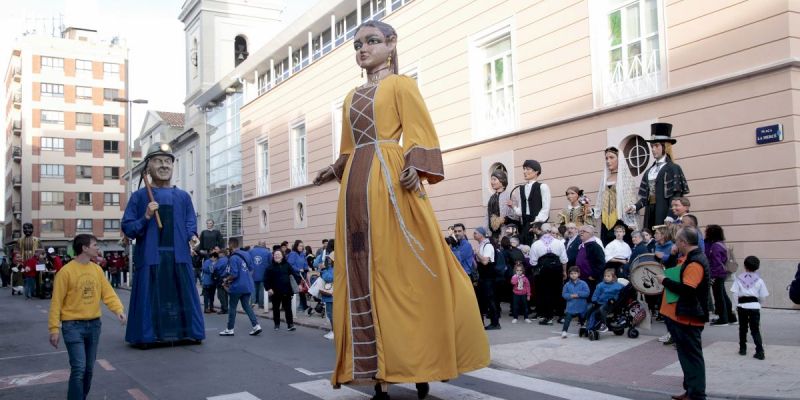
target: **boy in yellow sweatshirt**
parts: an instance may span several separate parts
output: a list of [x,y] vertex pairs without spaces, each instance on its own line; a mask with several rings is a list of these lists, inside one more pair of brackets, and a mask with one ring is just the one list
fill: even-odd
[[59,340],[59,325],[63,335],[69,358],[71,369],[68,392],[68,400],[81,400],[86,398],[90,389],[101,329],[101,315],[100,304],[101,300],[117,317],[122,325],[127,321],[119,298],[105,277],[101,267],[91,261],[98,256],[97,240],[93,235],[81,234],[73,239],[73,249],[77,257],[65,266],[56,275],[49,314],[49,338],[51,345],[57,349]]

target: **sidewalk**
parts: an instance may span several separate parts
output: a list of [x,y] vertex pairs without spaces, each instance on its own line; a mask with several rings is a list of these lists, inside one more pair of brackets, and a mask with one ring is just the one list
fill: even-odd
[[[682,373],[674,348],[660,343],[655,339],[667,332],[663,323],[654,323],[651,330],[642,330],[639,338],[631,339],[626,336],[615,336],[610,332],[602,334],[599,341],[593,342],[577,337],[577,322],[570,327],[571,335],[566,340],[560,337],[560,325],[544,326],[523,323],[511,324],[511,319],[505,315],[501,320],[502,330],[489,331],[493,367],[500,368],[535,377],[600,384],[673,394],[682,391]],[[709,397],[739,399],[800,399],[800,337],[797,333],[797,323],[800,318],[800,311],[789,310],[763,309],[761,323],[765,344],[766,361],[753,359],[754,348],[750,337],[747,356],[738,356],[738,326],[718,327],[707,326],[703,332],[704,353],[706,364],[707,393]],[[329,329],[328,320],[317,315],[309,317],[302,313],[295,317],[295,324],[318,329],[324,334]]]

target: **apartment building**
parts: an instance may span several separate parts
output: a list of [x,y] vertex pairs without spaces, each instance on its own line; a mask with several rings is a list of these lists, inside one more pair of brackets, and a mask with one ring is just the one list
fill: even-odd
[[671,122],[678,142],[673,153],[690,181],[692,210],[702,225],[721,224],[738,257],[754,254],[763,259],[763,272],[771,286],[770,306],[790,307],[784,288],[793,275],[797,261],[793,243],[800,239],[800,158],[796,124],[800,103],[796,95],[800,82],[800,53],[795,31],[800,21],[796,2],[776,1],[575,0],[443,2],[432,0],[324,0],[219,81],[216,91],[198,101],[212,101],[227,90],[241,91],[242,105],[237,116],[241,129],[242,220],[245,243],[302,239],[311,244],[333,235],[339,186],[333,182],[317,188],[309,184],[316,173],[338,157],[342,102],[347,92],[363,82],[356,64],[351,40],[355,26],[368,19],[383,19],[398,30],[400,72],[416,78],[437,130],[443,152],[446,180],[426,188],[443,230],[457,221],[472,227],[485,225],[490,173],[497,168],[508,170],[510,185],[522,183],[521,162],[537,158],[543,166],[543,178],[553,193],[551,220],[566,203],[564,189],[575,184],[594,200],[602,176],[604,147],[618,146],[624,164],[638,180],[653,160],[646,142],[652,122]]
[[77,233],[90,233],[98,237],[101,249],[114,251],[123,250],[117,243],[121,239],[120,220],[127,200],[124,182],[121,178],[124,171],[127,148],[126,104],[112,101],[127,96],[127,48],[117,39],[102,41],[95,30],[71,27],[64,30],[61,36],[29,35],[19,38],[11,55],[5,79],[7,98],[5,123],[7,128],[5,245],[10,245],[22,235],[22,223],[32,222],[35,236],[40,237],[44,247],[53,247],[65,252],[68,243]]

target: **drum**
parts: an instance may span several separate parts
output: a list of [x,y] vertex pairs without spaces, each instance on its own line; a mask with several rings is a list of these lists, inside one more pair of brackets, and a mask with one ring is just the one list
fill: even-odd
[[662,293],[664,289],[663,285],[657,280],[657,275],[663,275],[664,268],[662,264],[657,261],[654,253],[646,253],[639,256],[631,263],[630,276],[630,282],[636,290],[646,295],[656,295]]

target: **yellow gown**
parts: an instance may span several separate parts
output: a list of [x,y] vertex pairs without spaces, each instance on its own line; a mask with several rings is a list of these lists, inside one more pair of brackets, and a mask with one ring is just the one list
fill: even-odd
[[336,226],[336,263],[334,277],[333,327],[337,358],[331,380],[333,385],[414,382],[425,382],[452,379],[462,373],[487,366],[490,360],[488,342],[471,281],[442,237],[436,217],[422,187],[413,191],[405,190],[398,181],[404,168],[413,167],[431,184],[441,181],[444,177],[438,138],[414,79],[393,74],[376,85],[355,88],[345,99],[340,157],[331,168],[342,186],[339,197]]

